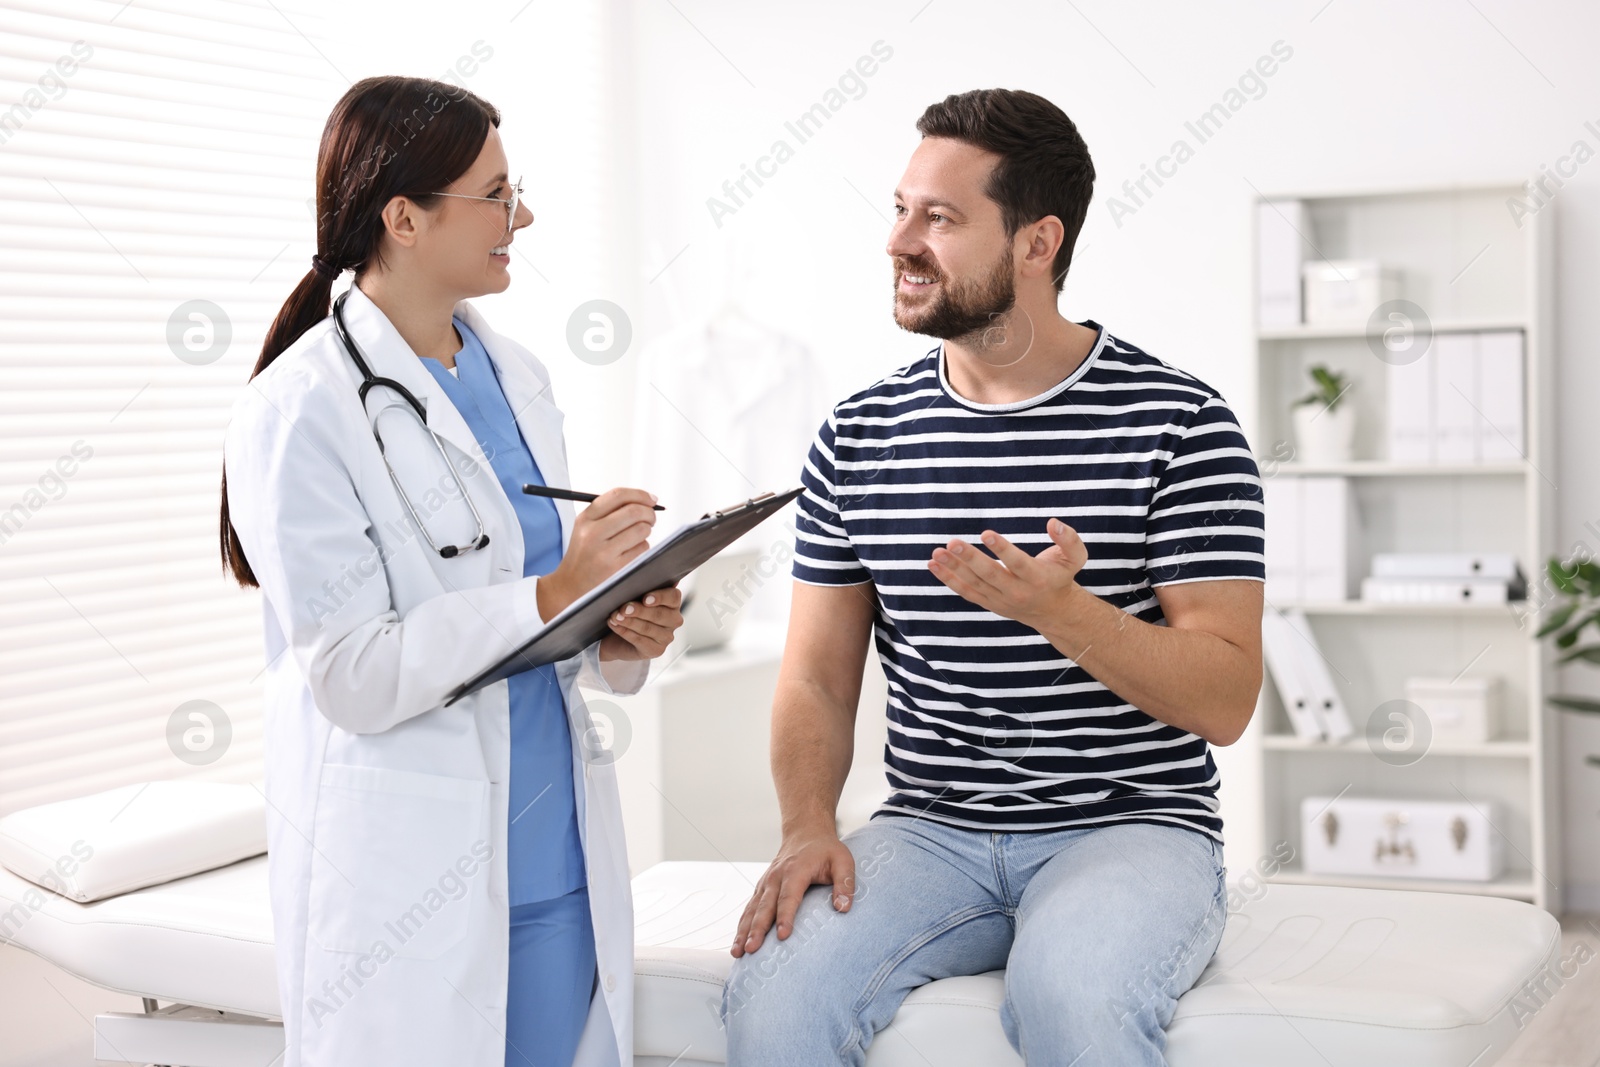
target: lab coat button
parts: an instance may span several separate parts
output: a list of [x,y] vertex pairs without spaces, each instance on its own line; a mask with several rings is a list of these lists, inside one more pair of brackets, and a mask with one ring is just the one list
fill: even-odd
[[615,991],[616,983],[614,974],[608,973],[604,977],[605,988],[609,992]]

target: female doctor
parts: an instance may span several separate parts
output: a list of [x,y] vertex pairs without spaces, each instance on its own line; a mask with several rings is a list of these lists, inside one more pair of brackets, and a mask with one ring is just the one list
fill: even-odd
[[[466,299],[507,289],[510,243],[533,220],[508,169],[495,108],[465,90],[432,80],[390,77],[357,82],[332,110],[317,162],[317,255],[272,326],[226,433],[221,530],[224,567],[242,584],[262,589],[267,660],[265,732],[270,884],[287,1067],[413,1064],[501,1067],[632,1064],[632,922],[627,859],[615,775],[577,687],[635,693],[681,622],[679,592],[662,588],[610,616],[610,633],[570,660],[520,673],[444,706],[450,690],[502,658],[568,604],[646,549],[655,498],[639,489],[611,489],[574,518],[572,504],[522,493],[523,482],[568,485],[562,423],[544,366],[522,346],[494,332]],[[329,315],[332,282],[349,269],[354,283]]]

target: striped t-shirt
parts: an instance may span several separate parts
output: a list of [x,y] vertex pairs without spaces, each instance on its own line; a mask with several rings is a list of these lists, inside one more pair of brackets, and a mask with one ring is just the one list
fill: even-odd
[[1264,581],[1263,517],[1258,469],[1235,417],[1215,390],[1089,322],[1097,343],[1074,373],[1041,395],[1014,404],[977,404],[950,389],[940,348],[838,405],[819,430],[802,473],[793,577],[819,586],[872,583],[879,597],[874,639],[888,682],[886,773],[892,792],[877,815],[919,815],[956,826],[995,831],[1033,831],[1134,822],[1175,823],[1221,839],[1216,766],[1204,738],[1153,718],[1112,693],[1036,631],[963,600],[926,568],[932,552],[955,536],[974,544],[989,527],[1034,555],[1050,545],[1047,518],[1056,517],[1079,531],[1090,556],[1077,581],[1095,595],[1147,622],[1163,622],[1155,587],[1224,578]]

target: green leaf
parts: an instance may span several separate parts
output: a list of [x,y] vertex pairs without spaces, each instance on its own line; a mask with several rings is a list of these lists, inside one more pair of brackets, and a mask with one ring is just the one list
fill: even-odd
[[[1571,648],[1582,635],[1582,631],[1591,624],[1600,630],[1600,609],[1594,609],[1574,621],[1570,621],[1558,635],[1555,642],[1558,648]],[[1578,608],[1583,606],[1582,602],[1577,602]]]
[[1570,595],[1577,595],[1578,591],[1572,579],[1576,572],[1575,568],[1568,568],[1562,561],[1555,557],[1551,557],[1547,564],[1547,572],[1552,582],[1560,592]]
[[1591,645],[1571,651],[1559,658],[1558,662],[1563,664],[1578,661],[1600,664],[1600,645]]
[[1596,714],[1600,714],[1600,699],[1560,695],[1547,697],[1549,703],[1572,711]]
[[1600,595],[1600,565],[1592,561],[1585,561],[1578,564],[1576,569],[1579,580],[1586,586],[1590,596]]
[[1585,762],[1594,766],[1600,767],[1600,756],[1591,755],[1586,758]]
[[1592,624],[1600,629],[1600,609],[1595,609],[1579,619],[1571,626],[1571,631],[1575,634],[1581,631],[1584,627]]
[[1580,601],[1571,601],[1558,608],[1549,615],[1548,619],[1539,629],[1536,636],[1542,638],[1564,627],[1580,606]]
[[1309,374],[1317,386],[1317,391],[1311,396],[1314,400],[1323,403],[1330,410],[1336,409],[1341,401],[1344,393],[1347,389],[1348,376],[1344,373],[1332,371],[1325,364],[1316,364],[1307,369]]

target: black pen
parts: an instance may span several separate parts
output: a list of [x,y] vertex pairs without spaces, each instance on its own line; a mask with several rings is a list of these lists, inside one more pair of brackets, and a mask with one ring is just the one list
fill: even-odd
[[[589,503],[597,499],[597,494],[588,493],[528,483],[524,483],[521,490],[526,494]],[[658,511],[665,510],[663,505],[655,504],[652,509]]]

